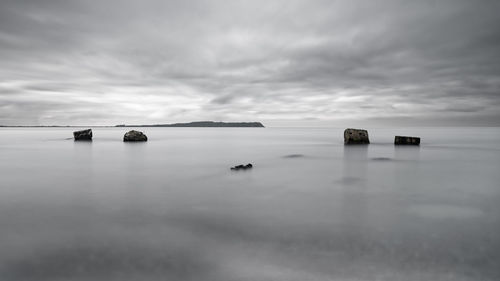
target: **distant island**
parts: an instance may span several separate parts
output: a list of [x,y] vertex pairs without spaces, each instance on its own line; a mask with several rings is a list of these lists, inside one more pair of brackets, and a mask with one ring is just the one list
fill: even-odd
[[162,124],[140,125],[128,125],[124,124],[116,125],[69,125],[0,125],[0,127],[11,128],[60,128],[83,127],[100,127],[104,128],[109,127],[258,127],[262,128],[265,126],[260,122],[225,122],[203,121],[198,121],[194,122],[184,123]]
[[124,124],[114,126],[116,127],[260,127],[264,127],[263,123],[257,122],[224,122],[204,121],[199,121],[195,122],[183,123],[163,124],[141,125],[126,125]]

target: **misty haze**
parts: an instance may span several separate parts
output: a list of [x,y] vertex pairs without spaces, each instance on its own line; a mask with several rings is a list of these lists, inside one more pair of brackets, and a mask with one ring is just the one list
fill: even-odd
[[495,281],[500,279],[500,1],[406,1],[394,0],[360,1],[293,0],[285,1],[168,1],[0,0],[0,281],[64,281],[201,280],[363,281],[380,280]]

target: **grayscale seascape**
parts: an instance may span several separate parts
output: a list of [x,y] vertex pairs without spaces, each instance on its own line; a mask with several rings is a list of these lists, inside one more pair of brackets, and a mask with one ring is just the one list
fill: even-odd
[[500,0],[434,0],[258,0],[252,1],[184,0],[0,0],[0,281],[500,281]]
[[[94,128],[93,142],[75,142],[71,139],[73,128],[0,128],[0,280],[59,280],[70,281],[93,280],[253,280],[361,280],[500,280],[500,128],[369,128],[371,145],[343,145],[343,128],[141,128],[150,139],[144,143],[122,143],[124,128]],[[413,135],[422,137],[421,146],[393,146],[394,135]],[[253,163],[253,170],[231,171],[230,166]]]

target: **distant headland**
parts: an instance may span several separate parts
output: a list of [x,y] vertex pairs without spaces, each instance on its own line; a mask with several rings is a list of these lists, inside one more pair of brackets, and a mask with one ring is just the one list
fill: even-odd
[[116,127],[265,127],[261,122],[225,122],[203,121],[197,121],[195,122],[183,123],[163,124],[141,125],[124,125],[126,124],[119,125],[114,126]]
[[184,123],[160,124],[140,125],[133,125],[123,124],[111,126],[101,125],[86,126],[78,125],[0,125],[0,127],[18,127],[22,128],[24,127],[28,128],[32,127],[43,128],[56,128],[87,127],[258,127],[262,128],[265,126],[260,122],[225,122],[203,121],[198,121],[194,122]]

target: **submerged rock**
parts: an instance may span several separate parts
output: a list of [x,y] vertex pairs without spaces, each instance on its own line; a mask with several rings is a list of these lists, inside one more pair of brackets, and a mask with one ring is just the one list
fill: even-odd
[[355,129],[349,128],[344,131],[344,143],[347,144],[368,144],[370,143],[368,134],[367,130],[361,129]]
[[283,156],[283,158],[300,158],[305,156],[302,154],[291,154]]
[[376,158],[371,158],[372,160],[377,161],[390,161],[393,159],[386,157],[374,157]]
[[125,134],[123,140],[125,142],[131,142],[146,141],[148,140],[146,135],[143,132],[132,130],[126,133]]
[[75,141],[84,140],[92,140],[93,135],[92,134],[92,130],[90,129],[85,129],[87,130],[82,130],[73,132],[74,138]]
[[249,163],[246,165],[239,165],[229,168],[232,170],[243,170],[250,169],[254,166],[253,165]]
[[420,139],[419,137],[401,136],[395,136],[395,139],[394,144],[397,145],[419,145],[420,143]]

